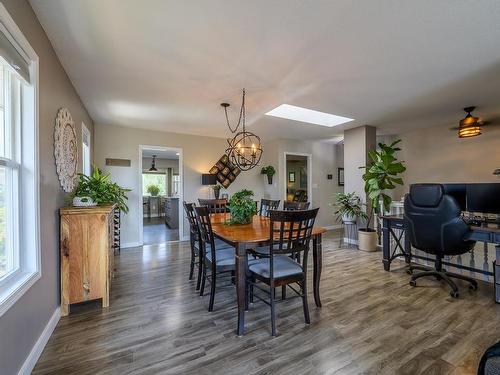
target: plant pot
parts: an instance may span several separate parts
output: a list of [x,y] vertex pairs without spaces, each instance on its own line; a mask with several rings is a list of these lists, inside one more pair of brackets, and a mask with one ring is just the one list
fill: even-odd
[[378,250],[377,243],[377,233],[375,230],[369,229],[370,230],[365,229],[361,229],[359,230],[358,231],[358,249],[363,251],[372,252],[376,251]]
[[157,197],[158,195],[158,193],[150,193],[152,197]]
[[267,175],[267,180],[269,185],[272,185],[273,183],[273,175]]
[[98,204],[90,197],[77,197],[75,196],[72,201],[74,207],[90,207],[95,206]]
[[342,215],[342,222],[345,224],[352,224],[356,222],[357,218],[356,216],[352,216],[347,214],[343,214],[345,215]]

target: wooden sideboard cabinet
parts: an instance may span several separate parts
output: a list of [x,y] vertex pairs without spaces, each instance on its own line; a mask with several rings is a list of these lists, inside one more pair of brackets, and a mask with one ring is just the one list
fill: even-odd
[[69,312],[69,305],[91,300],[102,299],[102,307],[109,307],[109,291],[114,269],[114,251],[113,240],[114,228],[113,217],[115,205],[84,208],[69,207],[60,209],[60,238],[61,310],[61,315],[66,316]]

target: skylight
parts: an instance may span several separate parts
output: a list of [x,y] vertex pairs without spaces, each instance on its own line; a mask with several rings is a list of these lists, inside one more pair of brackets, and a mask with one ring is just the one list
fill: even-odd
[[266,113],[266,115],[308,123],[329,127],[333,127],[348,122],[353,121],[354,119],[331,114],[309,109],[287,104],[283,104]]

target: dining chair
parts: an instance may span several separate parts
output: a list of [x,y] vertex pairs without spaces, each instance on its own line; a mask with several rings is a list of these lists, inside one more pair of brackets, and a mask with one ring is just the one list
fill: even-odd
[[202,276],[202,258],[200,255],[200,250],[201,236],[194,208],[196,204],[192,203],[188,203],[184,201],[183,204],[190,227],[190,240],[191,256],[190,265],[189,280],[193,280],[194,269],[196,265],[198,269],[197,281],[196,284],[196,290],[200,290],[200,284]]
[[[307,298],[307,266],[309,247],[314,224],[319,208],[301,211],[270,211],[270,236],[271,240],[269,246],[269,257],[256,260],[248,265],[249,275],[247,285],[247,297],[252,303],[255,297],[271,307],[271,323],[272,335],[276,336],[275,309],[275,288],[281,286],[287,286],[302,298],[304,316],[306,325],[310,323],[310,319]],[[254,293],[254,287],[268,295],[268,301]],[[269,290],[259,287],[259,281],[267,285]],[[296,283],[299,287],[299,291],[290,285]],[[302,258],[302,262],[296,261]]]
[[209,213],[223,213],[227,212],[227,206],[228,202],[227,199],[198,199],[199,205],[202,206],[207,206],[209,210]]
[[[202,274],[200,290],[200,296],[204,296],[205,279],[210,283],[210,298],[208,312],[214,311],[213,309],[216,287],[217,275],[230,273],[232,278],[234,278],[235,266],[235,251],[234,247],[222,248],[218,249],[212,229],[210,218],[210,212],[208,206],[194,207],[195,214],[200,232],[200,253],[202,270]],[[211,271],[207,276],[207,269]]]
[[277,210],[279,206],[280,200],[261,199],[261,201],[259,215],[262,216],[268,217],[269,215],[269,211],[272,210]]
[[283,209],[287,211],[303,210],[307,210],[309,208],[310,204],[310,202],[300,202],[288,201],[284,201],[283,204]]

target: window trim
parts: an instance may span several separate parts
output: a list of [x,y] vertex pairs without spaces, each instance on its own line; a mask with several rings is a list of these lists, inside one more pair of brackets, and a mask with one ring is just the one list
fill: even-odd
[[[39,163],[39,59],[35,51],[2,4],[0,2],[0,32],[6,31],[16,42],[15,46],[21,54],[30,60],[30,84],[34,90],[23,90],[21,102],[30,101],[33,105],[33,111],[29,111],[23,116],[21,125],[22,139],[22,156],[23,164],[20,169],[28,164],[32,170],[32,176],[28,184],[23,183],[18,192],[24,201],[31,202],[29,209],[30,215],[25,215],[20,219],[21,247],[33,246],[34,259],[22,259],[25,255],[25,250],[21,254],[21,261],[30,266],[9,278],[10,282],[4,282],[5,286],[0,293],[0,317],[10,309],[41,277],[40,213]],[[23,232],[23,228],[34,228],[33,232]],[[25,211],[25,206],[19,209]],[[26,146],[29,141],[29,147]]]
[[[85,166],[85,162],[84,145],[88,148],[89,160],[88,159],[89,165],[89,176],[92,172],[92,161],[91,144],[92,140],[91,139],[91,135],[90,131],[86,126],[84,122],[82,121],[81,125],[82,129],[82,157],[81,155],[82,161],[82,173],[86,175]],[[88,140],[88,144],[85,144],[85,138],[89,139]]]

